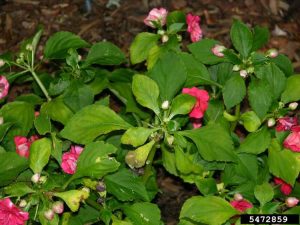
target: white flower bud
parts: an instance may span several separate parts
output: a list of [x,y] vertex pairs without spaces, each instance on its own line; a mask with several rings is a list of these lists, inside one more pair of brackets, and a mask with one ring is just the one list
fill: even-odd
[[78,55],[78,61],[81,61],[82,60],[82,56],[80,55]]
[[275,49],[269,49],[267,52],[267,57],[274,58],[278,56],[278,51]]
[[2,117],[0,117],[0,124],[1,126],[4,122],[4,118]]
[[165,43],[169,40],[169,39],[168,35],[163,35],[162,38],[162,42]]
[[19,207],[23,208],[26,207],[27,203],[27,201],[23,199],[22,199],[19,204]]
[[2,59],[0,59],[0,67],[4,66],[5,65],[5,61]]
[[298,199],[294,197],[288,197],[285,201],[285,202],[288,208],[289,206],[290,208],[295,206],[299,203],[299,199]]
[[274,118],[269,118],[271,119],[268,119],[267,123],[268,127],[273,127],[276,123],[276,122]]
[[44,216],[46,219],[50,221],[53,220],[54,216],[54,213],[52,209],[50,209],[44,212]]
[[177,39],[179,43],[180,42],[182,41],[182,36],[181,35],[177,35]]
[[166,138],[166,139],[169,145],[172,146],[172,145],[174,141],[174,136],[171,135]]
[[288,107],[290,110],[294,110],[298,107],[298,103],[297,102],[294,102],[290,103]]
[[234,65],[232,69],[234,71],[239,71],[240,70],[240,66],[238,65]]
[[40,178],[41,177],[39,173],[35,173],[31,178],[31,181],[36,184],[37,183],[39,182]]
[[240,76],[244,78],[245,78],[249,75],[248,74],[246,70],[241,70],[240,72]]
[[168,102],[167,100],[163,102],[161,106],[161,107],[163,110],[167,110],[169,107],[169,100]]
[[243,200],[243,196],[239,193],[235,193],[234,196],[234,200],[239,201]]

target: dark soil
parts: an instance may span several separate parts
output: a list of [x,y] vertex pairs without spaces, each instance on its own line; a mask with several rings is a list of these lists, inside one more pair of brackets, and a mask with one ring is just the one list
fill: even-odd
[[[300,72],[300,0],[189,0],[93,0],[88,1],[80,0],[0,0],[0,55],[8,50],[16,52],[21,41],[32,36],[35,32],[38,25],[44,25],[43,43],[53,33],[57,31],[70,31],[79,35],[84,39],[92,43],[104,40],[110,41],[121,47],[128,55],[128,48],[134,37],[138,33],[149,29],[142,23],[148,12],[153,7],[164,7],[171,11],[176,9],[195,14],[201,16],[201,25],[205,37],[220,40],[225,46],[229,47],[229,32],[233,18],[239,18],[251,26],[260,25],[267,26],[271,33],[271,39],[266,48],[277,48],[282,53],[286,54],[292,61],[296,71]],[[166,224],[176,224],[181,206],[186,198],[198,193],[194,188],[169,175],[164,170],[159,170],[159,186],[162,192],[158,196],[157,202],[162,210],[162,215]],[[85,2],[91,2],[91,8],[87,7]]]

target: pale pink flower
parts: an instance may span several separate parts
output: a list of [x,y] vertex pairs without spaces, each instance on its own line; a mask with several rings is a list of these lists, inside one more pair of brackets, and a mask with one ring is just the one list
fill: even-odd
[[7,96],[9,89],[9,84],[5,76],[0,76],[0,99],[1,99]]
[[224,57],[224,53],[223,52],[226,48],[224,46],[216,44],[211,50],[213,54],[219,57]]
[[25,212],[16,207],[10,199],[11,198],[6,198],[1,200],[0,201],[0,224],[3,225],[24,225],[25,223],[29,218],[29,213],[27,212]]
[[296,206],[299,202],[299,199],[298,199],[294,197],[288,197],[285,202],[287,206],[291,208],[292,207]]
[[166,23],[166,19],[168,12],[165,8],[155,8],[151,10],[148,15],[144,20],[144,23],[148,26],[149,26],[153,28],[159,28],[165,25]]
[[192,42],[196,42],[202,39],[202,31],[199,24],[200,20],[200,17],[198,16],[193,16],[192,14],[188,14],[186,17],[186,22],[188,26],[187,30],[190,34],[190,37]]
[[291,128],[292,133],[285,139],[283,143],[284,147],[289,149],[295,152],[300,152],[300,126],[295,126]]
[[14,141],[16,148],[16,153],[22,157],[28,158],[30,153],[30,147],[31,145],[34,141],[39,139],[40,138],[36,135],[32,135],[28,140],[26,137],[20,136],[16,136],[14,137]]
[[76,171],[77,165],[77,161],[80,155],[83,150],[83,148],[79,146],[71,146],[71,148],[69,152],[65,152],[62,157],[62,161],[61,166],[63,171],[68,174],[74,174]]
[[277,120],[276,130],[277,132],[290,130],[290,129],[298,124],[298,121],[296,117],[282,117]]

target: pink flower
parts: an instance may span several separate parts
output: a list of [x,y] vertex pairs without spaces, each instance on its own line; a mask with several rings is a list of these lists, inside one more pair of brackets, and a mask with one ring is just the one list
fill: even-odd
[[289,149],[295,152],[300,152],[300,126],[295,126],[291,128],[292,132],[284,141],[283,143],[284,147]]
[[283,194],[285,195],[289,195],[292,191],[292,187],[291,185],[287,183],[283,180],[277,177],[274,178],[274,182],[276,185],[280,185],[280,189]]
[[15,136],[14,138],[14,142],[16,146],[16,153],[22,157],[28,158],[29,156],[30,151],[29,151],[31,144],[36,140],[40,138],[36,135],[32,135],[28,140],[26,137],[20,136]]
[[202,31],[199,24],[200,20],[200,17],[198,16],[193,16],[192,14],[188,14],[186,17],[186,22],[188,26],[187,30],[190,34],[190,37],[192,42],[196,42],[200,40],[202,37]]
[[224,57],[223,51],[226,49],[224,46],[216,44],[211,50],[213,54],[219,57]]
[[183,88],[182,93],[191,95],[192,96],[196,97],[196,103],[189,115],[192,118],[198,119],[203,118],[205,112],[208,106],[209,96],[208,92],[206,90],[202,90],[195,87],[191,87],[193,88]]
[[83,150],[83,148],[79,146],[71,146],[71,148],[69,152],[64,153],[62,157],[62,161],[61,166],[63,171],[68,174],[74,174],[76,170],[77,166],[77,161],[80,155]]
[[4,98],[8,93],[9,89],[9,84],[5,76],[0,76],[0,99]]
[[148,15],[144,20],[144,23],[148,26],[152,27],[153,28],[159,28],[165,25],[166,23],[166,19],[168,12],[166,9],[162,8],[158,9],[159,8],[155,8],[151,10]]
[[191,121],[194,129],[200,128],[202,125],[202,120],[201,119],[197,119],[191,118]]
[[6,198],[1,200],[0,201],[0,224],[3,225],[24,225],[25,223],[29,218],[29,213],[27,212],[22,211],[18,208],[11,202],[10,198]]
[[290,130],[292,127],[297,125],[298,123],[297,118],[295,117],[282,117],[277,120],[277,124],[276,129],[277,132]]
[[253,205],[249,202],[248,201],[243,199],[243,200],[238,201],[236,200],[231,201],[230,204],[236,209],[241,212],[245,212],[248,209],[253,207]]
[[34,116],[37,117],[41,114],[40,113],[39,111],[35,111]]
[[285,201],[286,205],[291,208],[292,207],[296,206],[299,202],[299,199],[298,199],[294,197],[288,197]]

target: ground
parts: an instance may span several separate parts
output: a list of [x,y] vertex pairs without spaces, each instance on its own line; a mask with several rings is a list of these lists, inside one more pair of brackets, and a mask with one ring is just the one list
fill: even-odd
[[[70,31],[79,35],[84,39],[92,43],[104,40],[111,41],[120,47],[127,55],[129,46],[136,34],[149,29],[142,23],[148,12],[153,7],[164,7],[171,11],[176,9],[195,14],[201,16],[201,26],[205,37],[220,40],[225,46],[229,47],[229,31],[233,18],[239,18],[251,26],[260,25],[268,27],[271,33],[271,39],[266,48],[276,48],[282,53],[286,54],[292,61],[296,71],[300,73],[300,15],[299,11],[300,1],[296,0],[285,1],[281,0],[151,0],[57,0],[0,0],[0,55],[8,50],[16,51],[21,41],[33,35],[38,25],[42,25],[45,29],[42,40],[43,44],[51,34],[57,31]],[[158,180],[161,192],[156,200],[162,211],[163,220],[169,225],[175,224],[182,204],[189,196],[197,194],[197,190],[191,186],[185,185],[179,180],[169,175],[160,168]]]

